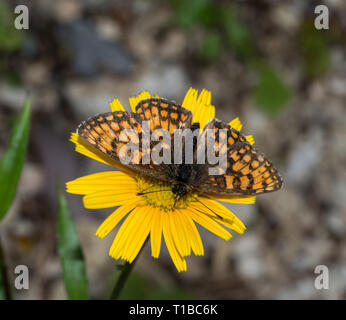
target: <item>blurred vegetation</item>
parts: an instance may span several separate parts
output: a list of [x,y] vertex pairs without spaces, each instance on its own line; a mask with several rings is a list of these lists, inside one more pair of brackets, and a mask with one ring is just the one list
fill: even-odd
[[193,299],[193,296],[186,290],[182,288],[178,287],[160,287],[156,286],[151,283],[141,274],[135,271],[133,271],[126,284],[120,296],[120,300],[130,300],[134,299],[143,300],[147,299],[160,300],[178,300]]
[[0,78],[5,79],[8,84],[12,85],[16,85],[20,82],[19,77],[13,68],[10,67],[8,61],[8,57],[21,49],[24,43],[24,34],[23,30],[18,30],[14,27],[15,15],[6,2],[0,2]]
[[257,62],[252,64],[253,68],[257,71],[258,77],[258,84],[253,93],[253,97],[257,105],[259,106],[270,115],[274,115],[281,110],[282,107],[286,105],[289,100],[290,96],[290,91],[277,71],[265,62],[255,61]]
[[0,2],[0,51],[10,52],[14,52],[20,48],[23,42],[23,34],[21,30],[17,30],[14,26],[15,17],[14,13],[10,10],[9,6],[4,2]]
[[[31,111],[30,100],[26,99],[24,106],[13,128],[8,146],[6,151],[2,157],[0,163],[0,221],[4,218],[14,199],[24,163],[26,157],[30,123]],[[0,233],[0,300],[7,299],[12,299],[12,287],[11,287],[7,272],[7,266],[1,241],[1,231]]]
[[70,300],[84,300],[88,298],[87,280],[86,271],[83,253],[80,244],[78,235],[69,209],[65,197],[58,186],[58,201],[59,205],[58,212],[57,230],[58,246],[58,251],[63,271],[64,281],[67,294]]
[[321,75],[329,69],[330,65],[329,47],[332,41],[331,35],[329,31],[325,30],[318,30],[314,27],[314,23],[311,19],[307,19],[303,21],[300,27],[298,35],[298,42],[299,48],[302,54],[303,61],[303,65],[304,73],[308,79],[315,78]]
[[279,72],[277,72],[273,66],[261,58],[256,45],[251,28],[242,19],[239,13],[238,6],[235,4],[216,3],[209,0],[192,0],[188,1],[176,0],[170,0],[174,11],[174,23],[187,31],[193,28],[202,28],[204,35],[204,39],[196,51],[198,60],[204,64],[209,64],[217,62],[220,58],[223,52],[230,50],[241,60],[249,71],[256,74],[258,82],[252,95],[257,106],[270,115],[275,115],[286,105],[291,95],[291,92]]
[[19,116],[12,131],[8,147],[5,153],[1,158],[0,167],[0,220],[3,218],[11,205],[16,193],[18,184],[24,163],[26,156],[27,147],[29,132],[31,111],[29,98],[24,102],[24,107]]

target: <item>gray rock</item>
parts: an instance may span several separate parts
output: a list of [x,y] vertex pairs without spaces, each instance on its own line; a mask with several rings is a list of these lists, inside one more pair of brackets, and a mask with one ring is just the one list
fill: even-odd
[[287,165],[286,174],[285,174],[287,183],[296,184],[302,184],[308,180],[315,171],[319,163],[322,158],[322,151],[323,143],[322,132],[317,129],[312,131],[311,131],[309,135],[305,138],[299,141],[289,156]]
[[154,64],[149,67],[149,70],[141,75],[136,84],[137,92],[139,92],[143,90],[147,90],[153,94],[157,94],[162,97],[169,98],[176,100],[180,103],[184,95],[188,88],[188,81],[183,70],[179,66],[175,65],[160,65]]
[[72,69],[78,74],[84,76],[94,76],[102,71],[106,71],[110,73],[122,74],[126,74],[131,72],[134,66],[134,62],[129,53],[119,44],[108,42],[100,38],[96,31],[95,31],[90,24],[82,20],[78,20],[62,25],[60,28],[59,33],[62,44],[66,46],[72,57]]

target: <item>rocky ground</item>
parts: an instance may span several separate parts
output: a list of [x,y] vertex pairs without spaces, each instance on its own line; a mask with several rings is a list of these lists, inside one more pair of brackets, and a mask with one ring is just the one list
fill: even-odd
[[[204,299],[346,299],[346,293],[346,88],[346,24],[346,3],[341,0],[324,0],[330,11],[330,29],[321,37],[308,28],[313,22],[315,1],[238,1],[234,4],[245,26],[253,33],[253,40],[246,47],[255,46],[254,53],[249,54],[232,40],[229,47],[223,45],[228,29],[203,21],[212,15],[188,16],[191,6],[177,5],[178,1],[146,1],[40,0],[42,1],[19,1],[28,5],[30,13],[30,26],[16,48],[0,47],[0,155],[5,149],[13,121],[28,91],[32,100],[33,112],[29,149],[16,200],[1,227],[1,235],[11,268],[18,264],[27,264],[30,270],[30,290],[18,293],[18,298],[57,299],[66,298],[56,247],[56,203],[55,178],[64,182],[95,171],[102,171],[104,167],[74,152],[68,137],[79,122],[95,114],[108,111],[108,102],[117,96],[125,105],[128,97],[144,90],[181,102],[188,87],[206,88],[212,91],[217,117],[228,122],[238,115],[244,124],[244,132],[255,136],[257,148],[263,151],[276,164],[284,179],[282,191],[258,197],[256,205],[229,205],[247,227],[245,234],[226,242],[201,229],[207,255],[188,258],[188,272],[177,274],[165,249],[159,260],[153,260],[147,247],[136,266],[139,277],[154,288],[177,288],[190,297]],[[75,219],[86,259],[91,297],[97,299],[107,296],[115,269],[115,262],[107,256],[112,236],[100,241],[94,234],[99,224],[107,215],[107,210],[96,214],[83,208],[79,196],[67,195]],[[256,67],[255,56],[269,63],[278,73],[280,79],[259,86],[261,74]],[[329,270],[329,290],[317,290],[314,285],[317,265],[326,265]],[[282,103],[271,102],[278,81],[285,83],[282,95],[288,98]],[[206,13],[226,5],[228,1],[214,1]],[[206,1],[194,1],[196,13]],[[7,1],[8,7],[12,10],[15,1]],[[212,33],[210,43],[202,41]],[[242,25],[235,21],[232,30]]]

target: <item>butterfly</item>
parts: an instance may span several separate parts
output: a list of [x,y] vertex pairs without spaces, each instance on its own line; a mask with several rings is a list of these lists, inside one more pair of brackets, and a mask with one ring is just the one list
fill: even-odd
[[[177,198],[183,197],[191,190],[220,195],[255,195],[279,190],[282,185],[282,179],[277,170],[267,158],[256,150],[246,139],[244,135],[226,123],[216,119],[211,120],[201,129],[199,123],[192,123],[193,113],[174,102],[160,98],[150,98],[139,102],[136,107],[135,112],[117,111],[101,114],[82,122],[77,129],[77,134],[89,144],[114,160],[121,163],[125,156],[123,147],[131,140],[137,147],[133,155],[128,155],[134,157],[139,161],[126,163],[127,167],[137,172],[172,184],[172,191]],[[188,161],[184,152],[180,163],[156,163],[151,158],[148,163],[140,160],[148,159],[148,154],[157,148],[162,139],[151,140],[148,148],[144,148],[142,143],[145,134],[144,121],[148,123],[149,135],[164,129],[169,135],[169,139],[171,143],[167,143],[172,157],[175,153],[174,136],[176,132],[180,132],[185,129],[198,130],[198,137],[193,138],[192,161]],[[208,129],[215,133],[215,152],[225,154],[227,161],[227,167],[222,174],[210,174],[210,168],[218,169],[218,163],[212,164],[207,161],[201,165],[196,159],[201,141],[206,142]],[[226,142],[223,148],[219,149],[217,144],[222,134]],[[130,128],[133,136],[129,135],[124,138],[122,131]],[[185,146],[186,140],[182,139]]]

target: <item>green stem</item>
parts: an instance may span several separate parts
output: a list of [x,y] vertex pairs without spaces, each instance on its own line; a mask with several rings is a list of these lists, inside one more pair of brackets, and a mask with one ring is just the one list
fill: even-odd
[[139,256],[146,244],[149,238],[149,236],[144,243],[140,251],[135,259],[132,263],[126,262],[123,266],[121,273],[119,276],[111,294],[110,299],[113,300],[117,300],[119,297],[121,293],[128,278],[131,273],[136,262]]
[[[1,232],[0,234],[0,286],[2,283],[4,294],[4,298],[7,300],[12,300],[11,290],[10,287],[10,283],[8,277],[7,271],[7,267],[5,262],[4,253],[2,246],[1,239]],[[1,291],[1,287],[0,289]]]

